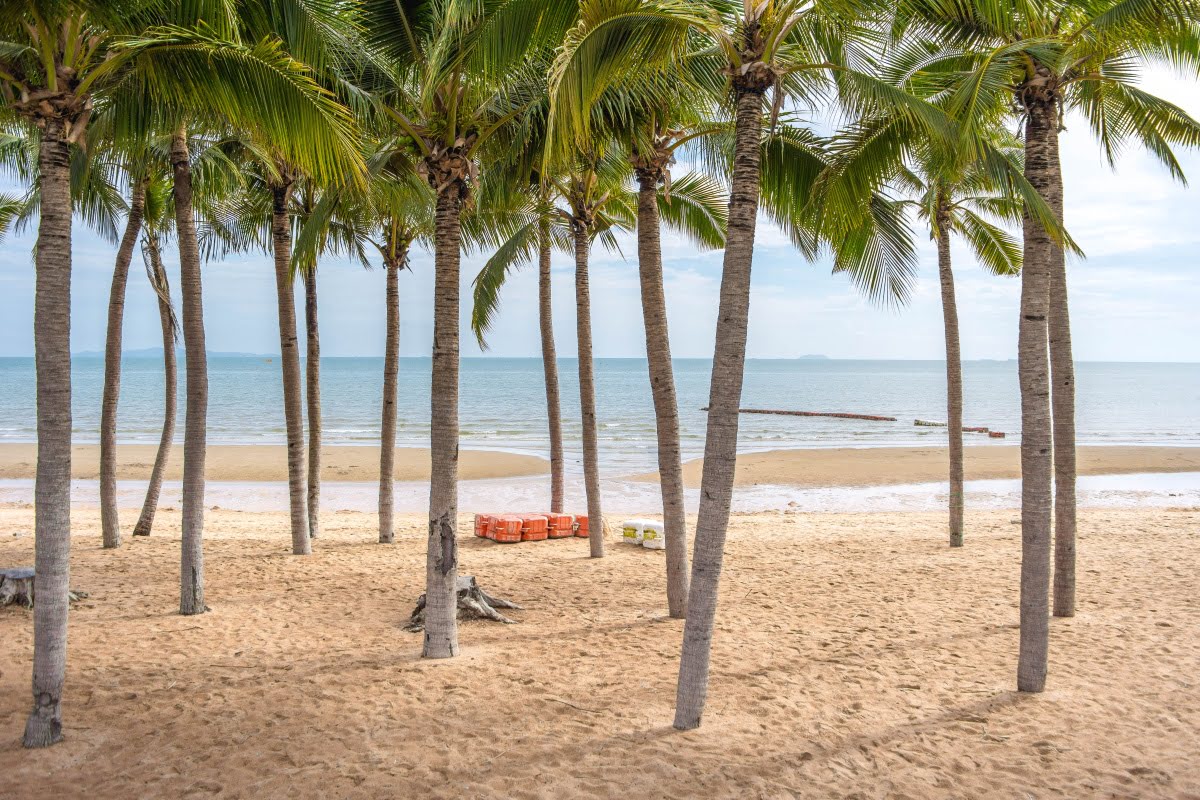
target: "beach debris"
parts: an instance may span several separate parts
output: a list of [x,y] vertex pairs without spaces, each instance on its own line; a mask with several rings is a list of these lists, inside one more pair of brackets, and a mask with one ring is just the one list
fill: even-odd
[[654,550],[665,550],[664,527],[663,523],[654,520],[632,519],[622,522],[622,541]]
[[[496,608],[523,610],[521,606],[505,599],[492,596],[479,586],[474,576],[458,576],[456,581],[457,615],[458,619],[484,619],[509,624],[516,624],[516,620],[511,619],[498,612]],[[423,630],[425,619],[426,595],[421,594],[404,630],[413,632]]]
[[[35,600],[35,570],[31,567],[19,567],[17,568],[0,568],[0,607],[15,604],[29,608],[33,607]],[[69,600],[73,602],[89,597],[88,593],[76,590],[69,590]]]
[[[943,422],[915,419],[914,426],[937,427],[948,427],[948,423]],[[988,434],[992,433],[988,427],[984,426],[965,426],[961,428],[961,432]],[[1002,432],[999,436],[993,438],[1003,438],[1004,434]]]
[[[888,422],[896,422],[897,418],[888,416],[872,415],[843,412],[824,412],[769,409],[744,409],[739,409],[740,414],[755,414],[809,417],[820,417]],[[700,409],[702,411],[709,411],[707,406]]]

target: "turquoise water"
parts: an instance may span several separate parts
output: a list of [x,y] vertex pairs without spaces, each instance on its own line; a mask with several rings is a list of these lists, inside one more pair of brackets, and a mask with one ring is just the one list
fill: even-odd
[[[945,442],[944,429],[913,427],[913,418],[944,420],[944,365],[934,361],[753,360],[747,362],[743,407],[870,413],[899,418],[895,423],[751,415],[742,416],[740,446],[744,450],[796,447],[939,445]],[[1079,442],[1200,445],[1200,364],[1090,363],[1077,365]],[[462,361],[461,411],[462,446],[504,449],[543,454],[548,451],[541,363],[536,359],[476,358]],[[284,440],[279,358],[264,357],[210,357],[210,442],[233,443],[276,443]],[[596,366],[602,460],[609,466],[635,469],[654,465],[655,428],[645,361],[640,359],[598,359]],[[322,395],[327,442],[374,445],[378,439],[382,362],[379,358],[322,359]],[[1019,441],[1019,398],[1015,362],[982,361],[965,363],[965,422],[1008,432],[1007,442]],[[118,438],[130,442],[157,442],[161,422],[162,368],[159,358],[138,355],[124,360]],[[34,441],[35,433],[33,359],[0,357],[0,441]],[[398,445],[428,446],[429,358],[401,359]],[[682,359],[675,364],[685,458],[702,453],[710,362]],[[80,356],[73,363],[75,441],[97,441],[103,361]],[[560,360],[567,455],[579,458],[578,393],[575,360]],[[985,437],[968,434],[968,443],[990,443]]]

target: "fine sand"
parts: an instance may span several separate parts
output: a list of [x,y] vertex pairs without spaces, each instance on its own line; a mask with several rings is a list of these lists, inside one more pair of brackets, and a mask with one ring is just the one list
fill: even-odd
[[[209,480],[268,482],[287,481],[287,453],[283,445],[208,445],[206,457],[206,475]],[[549,472],[549,462],[537,456],[495,451],[462,450],[459,461],[459,475],[463,480],[502,478],[541,474]],[[378,446],[327,446],[322,448],[322,478],[327,481],[365,482],[378,480],[380,451]],[[0,479],[30,479],[34,477],[36,464],[36,445],[21,443],[0,444]],[[157,445],[119,445],[117,476],[119,480],[148,480],[157,452]],[[430,451],[422,448],[396,448],[394,476],[397,481],[422,481],[430,478]],[[99,444],[83,444],[73,446],[72,475],[74,479],[97,480],[99,470]],[[178,444],[171,449],[165,480],[182,479],[183,447]]]
[[[494,593],[524,604],[514,627],[473,621],[460,626],[461,656],[437,663],[418,659],[421,637],[400,628],[423,589],[425,522],[405,516],[394,545],[377,545],[373,515],[331,514],[310,558],[289,556],[286,513],[212,512],[206,526],[207,599],[212,613],[188,618],[177,616],[178,513],[163,513],[155,536],[101,551],[96,511],[76,510],[71,584],[92,594],[72,610],[64,743],[44,751],[22,751],[19,739],[30,704],[31,614],[20,608],[0,609],[0,793],[11,800],[48,797],[379,798],[855,798],[1192,797],[1200,796],[1200,535],[1200,509],[1081,512],[1078,617],[1052,621],[1048,691],[1035,696],[1015,693],[1020,532],[1012,511],[969,514],[965,549],[946,548],[943,514],[735,514],[728,541],[704,726],[686,734],[670,729],[682,622],[664,619],[663,554],[610,541],[608,558],[589,560],[584,539],[501,545],[472,538],[462,516],[461,567]],[[0,508],[0,565],[33,563],[32,511],[29,507]]]
[[[943,447],[879,447],[874,448],[794,449],[742,454],[737,457],[735,485],[850,486],[944,482],[948,469],[948,450]],[[1079,475],[1090,475],[1200,471],[1200,447],[1126,446],[1079,446],[1077,453]],[[970,446],[963,448],[966,480],[1020,478],[1020,451],[1017,445],[993,446]],[[683,465],[685,485],[699,489],[703,468],[702,458]],[[657,472],[635,476],[637,480],[657,481]]]

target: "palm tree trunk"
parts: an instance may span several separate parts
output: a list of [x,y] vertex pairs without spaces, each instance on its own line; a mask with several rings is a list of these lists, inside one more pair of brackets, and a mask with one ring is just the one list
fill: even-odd
[[729,206],[729,223],[723,266],[711,384],[699,512],[694,546],[688,616],[685,625],[678,683],[674,727],[685,730],[699,727],[706,698],[712,635],[735,470],[739,416],[749,312],[750,281],[760,183],[760,146],[763,88],[746,89],[736,88],[736,123],[734,165]]
[[685,618],[687,614],[688,576],[687,539],[683,479],[680,450],[679,419],[670,348],[661,256],[660,225],[657,202],[658,174],[639,174],[637,230],[640,282],[648,368],[656,419],[659,470],[665,529],[667,592],[669,615],[674,618]]
[[291,529],[293,554],[306,555],[311,553],[311,548],[306,506],[305,445],[301,378],[291,266],[291,232],[288,207],[292,184],[273,185],[272,238],[277,296],[278,321],[280,337],[286,435]]
[[951,547],[961,547],[963,543],[964,501],[964,480],[962,371],[959,328],[950,245],[950,231],[946,211],[939,210],[936,220],[938,261],[944,326],[947,390],[947,419],[949,442],[949,531]]
[[160,441],[140,516],[133,530],[133,536],[149,536],[151,532],[167,461],[169,457],[175,431],[177,396],[177,369],[175,352],[177,331],[166,271],[162,263],[157,234],[148,231],[146,238],[146,251],[149,259],[152,282],[157,295],[164,352],[164,420]]
[[[1018,667],[1018,687],[1019,691],[1042,692],[1047,673],[1051,522],[1051,419],[1047,327],[1049,286],[1054,243],[1041,225],[1026,215],[1024,223],[1024,246],[1018,356],[1022,411],[1021,454],[1022,476],[1022,552],[1020,594],[1020,641]],[[1058,171],[1057,110],[1053,101],[1029,101],[1025,125],[1025,176],[1052,208],[1058,191],[1053,180]]]
[[41,207],[35,256],[36,276],[34,323],[38,446],[35,487],[35,568],[34,645],[32,679],[33,707],[25,725],[24,747],[44,747],[62,740],[61,698],[65,681],[69,604],[69,567],[71,524],[71,446],[72,428],[70,327],[72,216],[69,170],[69,151],[61,120],[51,118],[44,121],[39,152]]
[[429,658],[449,658],[458,654],[456,585],[457,575],[457,503],[459,435],[458,403],[459,381],[460,258],[461,240],[460,220],[462,184],[452,179],[437,196],[435,228],[435,286],[431,389],[431,471],[427,551],[426,610],[423,656]]
[[119,400],[121,372],[123,315],[129,267],[142,224],[145,195],[145,180],[134,181],[127,223],[117,253],[109,299],[100,431],[100,499],[103,548],[119,548],[121,540],[116,494],[117,455],[116,450],[117,410]]
[[563,509],[564,485],[564,457],[559,383],[555,339],[554,341],[551,271],[551,245],[549,235],[549,219],[543,216],[539,224],[538,240],[539,254],[539,322],[546,395],[550,444],[551,500],[550,510],[555,513],[561,513]]
[[309,535],[310,539],[318,538],[320,532],[319,511],[320,502],[322,429],[320,383],[320,350],[317,299],[317,284],[316,263],[304,272],[306,339],[306,393],[308,424],[308,463],[307,506]]
[[404,262],[405,256],[395,259],[385,257],[386,285],[386,333],[382,409],[379,488],[379,542],[384,543],[394,543],[394,467],[397,409],[397,388],[399,345],[399,307],[398,274]]
[[[1051,388],[1054,478],[1054,526],[1053,615],[1059,617],[1075,616],[1076,499],[1075,380],[1070,328],[1065,254],[1061,246],[1054,244],[1050,263],[1048,331],[1051,372]],[[1061,165],[1055,158],[1048,179],[1057,192],[1051,193],[1055,200],[1051,207],[1061,225],[1063,221],[1063,207]]]
[[200,260],[192,201],[192,185],[186,132],[182,126],[173,137],[170,154],[174,184],[173,191],[179,254],[183,329],[185,352],[185,394],[186,398],[182,495],[181,593],[180,613],[186,615],[200,614],[208,610],[204,600],[204,576],[203,543],[206,445],[206,421],[208,398],[208,383]]
[[573,225],[576,264],[575,275],[577,314],[578,363],[585,491],[589,525],[589,544],[591,558],[604,557],[604,535],[601,503],[598,458],[598,442],[591,321],[590,312],[589,261],[590,227],[577,221]]

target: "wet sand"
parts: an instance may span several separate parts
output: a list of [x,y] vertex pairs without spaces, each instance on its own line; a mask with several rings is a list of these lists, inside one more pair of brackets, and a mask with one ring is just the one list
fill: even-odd
[[[206,460],[206,475],[211,481],[287,481],[286,447],[280,445],[208,445]],[[460,452],[459,473],[463,480],[515,477],[548,473],[549,461],[536,456],[498,451],[464,450]],[[327,446],[322,449],[322,480],[363,482],[378,480],[380,451],[375,446]],[[36,446],[32,444],[0,443],[0,479],[33,479],[36,465]],[[118,446],[118,480],[148,480],[157,451],[157,445],[132,444]],[[428,481],[430,473],[430,452],[423,448],[397,448],[394,474],[397,481]],[[81,444],[73,447],[72,477],[76,479],[97,480],[99,468],[99,444]],[[181,480],[182,474],[183,446],[172,447],[165,480]]]
[[[738,487],[771,484],[808,487],[831,486],[864,486],[947,481],[948,452],[946,448],[918,447],[880,447],[875,448],[794,449],[742,454],[738,457],[735,480]],[[1200,471],[1200,447],[1124,446],[1088,446],[1078,447],[1078,474],[1093,475]],[[1017,445],[967,446],[964,451],[966,480],[1020,478],[1020,453]],[[684,463],[684,483],[690,488],[699,488],[703,469],[702,458]],[[635,476],[639,480],[657,481],[656,472]]]
[[[400,629],[424,583],[425,520],[416,514],[401,517],[395,545],[378,545],[372,514],[330,513],[311,557],[290,556],[286,513],[210,512],[206,524],[207,615],[178,617],[179,514],[163,512],[154,537],[101,551],[97,511],[76,509],[71,584],[92,594],[72,610],[64,744],[31,753],[18,746],[30,699],[31,617],[23,608],[0,609],[0,793],[8,797],[455,798],[1195,797],[1200,794],[1200,574],[1200,509],[1080,512],[1079,616],[1051,622],[1051,662],[1046,693],[1020,696],[1015,689],[1020,533],[1012,511],[968,512],[965,549],[947,549],[942,513],[733,515],[728,543],[704,726],[686,734],[670,729],[682,623],[665,618],[663,554],[610,541],[608,558],[593,560],[581,538],[506,546],[472,538],[463,515],[460,566],[494,593],[525,605],[514,626],[469,621],[460,627],[461,656],[448,661],[421,661],[420,636]],[[32,508],[0,507],[0,565],[33,563]]]

